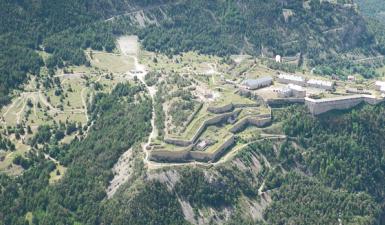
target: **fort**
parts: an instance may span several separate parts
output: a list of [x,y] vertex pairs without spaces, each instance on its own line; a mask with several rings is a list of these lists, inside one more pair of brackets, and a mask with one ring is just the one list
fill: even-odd
[[[165,137],[163,141],[167,144],[178,147],[173,150],[167,148],[160,145],[153,145],[149,156],[151,160],[158,161],[176,162],[195,161],[209,162],[217,160],[228,149],[235,144],[235,135],[240,132],[248,126],[262,127],[271,123],[272,118],[270,109],[264,113],[256,114],[250,113],[259,108],[259,104],[234,104],[233,103],[220,107],[211,107],[206,110],[210,113],[215,113],[212,117],[205,120],[199,127],[191,138],[183,137]],[[222,140],[218,142],[207,150],[201,150],[196,147],[201,137],[208,127],[211,126],[219,125],[222,124],[234,124],[230,127],[226,129],[228,133],[224,136]]]

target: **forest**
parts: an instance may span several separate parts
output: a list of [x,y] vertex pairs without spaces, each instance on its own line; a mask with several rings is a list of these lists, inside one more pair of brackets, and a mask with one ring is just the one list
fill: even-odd
[[21,176],[12,178],[0,173],[0,218],[1,224],[25,224],[25,215],[28,211],[33,213],[33,224],[71,224],[78,222],[85,224],[94,224],[99,222],[101,213],[100,203],[106,196],[105,189],[112,175],[111,168],[121,154],[134,145],[143,141],[150,131],[151,102],[145,95],[134,100],[142,91],[142,87],[120,83],[111,94],[100,94],[95,98],[94,106],[89,113],[95,118],[95,122],[86,138],[76,138],[70,145],[65,145],[58,150],[60,154],[54,155],[62,164],[68,167],[65,177],[58,185],[48,185],[49,174],[55,167],[54,163],[45,159],[42,152],[50,153],[50,148],[55,148],[59,146],[52,145],[34,150],[27,156],[30,166]]

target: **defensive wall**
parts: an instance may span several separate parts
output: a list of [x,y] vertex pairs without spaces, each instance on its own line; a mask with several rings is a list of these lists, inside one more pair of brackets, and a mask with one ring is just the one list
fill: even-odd
[[266,104],[272,107],[277,106],[279,106],[289,104],[295,104],[295,103],[299,104],[303,104],[305,103],[305,99],[303,98],[278,98],[276,99],[268,99],[266,100]]
[[235,143],[235,138],[233,134],[232,136],[225,141],[220,147],[214,151],[210,152],[200,151],[192,151],[193,146],[192,145],[188,147],[185,149],[177,151],[163,150],[158,150],[150,151],[149,156],[151,161],[152,160],[157,161],[178,162],[182,162],[191,160],[208,162],[209,161],[213,161],[217,160],[220,156],[224,154],[225,151]]
[[203,122],[203,123],[195,133],[191,139],[190,140],[186,140],[166,137],[164,140],[165,143],[183,147],[186,147],[193,144],[200,136],[205,129],[209,126],[217,124],[224,122],[230,118],[231,117],[237,117],[241,111],[239,108],[238,110],[237,110],[233,112],[220,115],[214,117]]
[[327,112],[333,110],[344,110],[352,108],[364,102],[373,105],[375,105],[384,101],[384,99],[380,99],[370,95],[357,94],[357,95],[342,96],[330,98],[317,99],[307,98],[309,97],[301,98],[287,98],[271,99],[267,99],[266,102],[271,107],[297,103],[306,105],[312,115],[319,115]]
[[252,125],[258,127],[262,127],[267,125],[271,123],[271,116],[269,117],[258,117],[255,116],[251,117],[247,117],[241,120],[234,125],[230,130],[230,132],[235,133],[237,133],[241,131],[246,127]]
[[208,111],[215,114],[220,114],[232,111],[237,108],[255,107],[258,107],[259,105],[258,103],[240,104],[235,104],[231,103],[223,106],[217,107],[210,106],[212,107],[208,107],[207,111]]
[[319,115],[323,113],[325,113],[332,110],[342,110],[349,109],[358,105],[364,102],[373,105],[380,103],[384,101],[384,99],[379,99],[374,97],[370,95],[353,95],[349,96],[345,96],[332,98],[318,99],[305,98],[305,103],[312,115]]
[[195,117],[199,112],[202,108],[203,107],[203,103],[200,103],[198,107],[194,112],[188,119],[183,128],[181,131],[182,132],[186,131],[185,130],[193,120]]

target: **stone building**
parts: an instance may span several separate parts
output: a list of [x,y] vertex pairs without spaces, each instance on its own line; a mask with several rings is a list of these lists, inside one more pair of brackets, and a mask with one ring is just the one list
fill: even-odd
[[293,84],[289,84],[288,86],[279,90],[278,91],[278,97],[283,98],[287,98],[291,97],[298,98],[302,98],[306,97],[306,92],[301,86]]
[[375,86],[376,86],[376,90],[381,91],[379,92],[385,93],[385,82],[383,81],[376,81]]
[[302,87],[298,85],[293,84],[289,84],[288,87],[292,92],[292,96],[298,98],[304,98],[306,95],[306,90]]
[[268,86],[270,86],[272,84],[273,80],[271,77],[261,77],[263,78],[253,79],[248,79],[242,82],[242,84],[246,89],[253,90]]
[[329,90],[333,90],[334,86],[334,82],[330,81],[321,80],[311,79],[307,81],[307,86],[321,89]]
[[280,74],[277,79],[277,80],[279,83],[288,84],[294,84],[302,86],[305,86],[305,82],[306,83],[304,78],[300,76],[293,75],[287,74]]

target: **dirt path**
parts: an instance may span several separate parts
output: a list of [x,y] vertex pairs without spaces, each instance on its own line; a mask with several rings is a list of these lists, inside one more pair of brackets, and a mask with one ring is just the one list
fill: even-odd
[[353,61],[356,62],[360,62],[373,60],[377,59],[381,59],[385,57],[385,56],[381,56],[383,55],[380,56],[370,57],[359,59]]
[[53,158],[49,155],[45,153],[44,154],[45,159],[51,160],[53,162],[58,165],[61,163],[57,160]]
[[16,124],[20,124],[20,120],[23,113],[27,104],[27,98],[24,98],[23,105],[19,112],[16,113]]
[[48,107],[54,112],[60,112],[60,110],[56,108],[48,102],[48,100],[43,96],[41,92],[39,92],[39,97],[43,104]]

